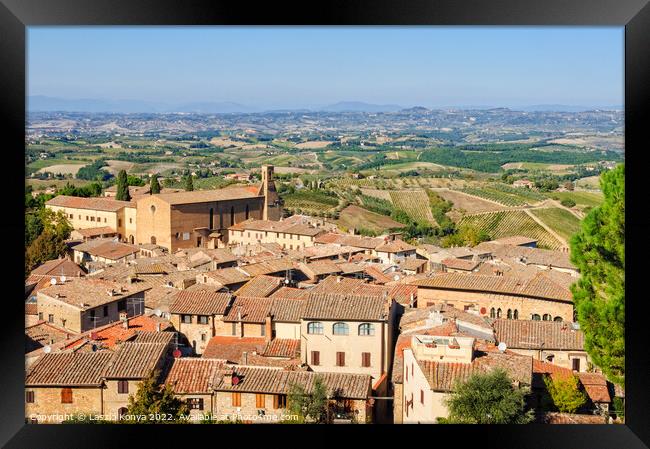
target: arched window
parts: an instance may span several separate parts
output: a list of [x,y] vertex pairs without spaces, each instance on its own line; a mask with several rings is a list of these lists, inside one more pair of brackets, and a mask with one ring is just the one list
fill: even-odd
[[125,407],[120,407],[118,410],[118,416],[121,418],[128,413],[128,409]]
[[151,205],[150,208],[150,210],[152,214],[156,212],[156,209],[155,205]]
[[209,229],[213,230],[213,226],[214,222],[213,223],[214,217],[214,212],[213,208],[210,208],[209,213]]
[[495,308],[491,308],[490,311],[490,316],[491,318],[495,318],[496,317],[496,313]]
[[245,218],[246,220],[249,219],[249,205],[247,204],[245,208]]
[[544,314],[542,318],[543,321],[550,321],[551,319],[551,315],[549,314]]
[[333,325],[333,334],[336,335],[348,335],[349,333],[349,328],[347,323],[338,322]]
[[129,237],[129,242],[132,244],[134,244],[134,237],[135,236],[131,235]]
[[508,309],[507,312],[507,319],[511,319],[513,318],[512,314],[512,310],[510,309]]
[[363,323],[359,325],[358,331],[358,335],[363,336],[373,336],[375,333],[374,325],[370,323]]
[[553,321],[558,322],[562,322],[563,320],[560,316],[556,316],[553,320]]
[[513,317],[516,321],[518,318],[518,311],[516,308],[514,311]]
[[309,322],[307,326],[307,333],[310,334],[323,334],[323,324],[320,322]]
[[540,321],[541,319],[539,314],[533,314],[531,318],[532,320],[536,321]]
[[151,236],[150,239],[150,243],[152,244],[156,244],[156,238],[155,236]]
[[502,314],[502,312],[500,308],[498,308],[497,311],[497,318],[501,318]]
[[235,206],[231,207],[230,216],[230,224],[231,226],[235,224],[235,216],[234,207]]

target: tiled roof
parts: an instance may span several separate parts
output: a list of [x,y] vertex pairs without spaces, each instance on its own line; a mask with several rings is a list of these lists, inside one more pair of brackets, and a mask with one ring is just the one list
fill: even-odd
[[163,343],[146,343],[126,342],[119,345],[114,358],[107,367],[105,375],[106,378],[139,379],[147,377],[154,369],[159,362],[164,356],[169,344]]
[[[124,243],[110,241],[112,242],[106,242],[94,247],[87,249],[83,251],[93,256],[105,258],[111,260],[118,260],[133,254],[139,253],[140,249],[136,246]],[[82,245],[77,245],[74,249],[77,251],[81,251],[79,248]]]
[[387,308],[386,301],[380,297],[373,297],[349,295],[342,295],[323,293],[310,293],[303,314],[303,319],[344,320],[375,321],[383,321],[387,319]]
[[425,279],[418,280],[412,283],[418,287],[470,291],[478,291],[556,300],[569,302],[573,300],[570,290],[559,285],[541,272],[531,279],[523,281],[513,277],[481,275],[465,273],[445,273],[437,274]]
[[250,280],[235,292],[236,296],[245,296],[268,297],[282,286],[282,279],[278,277],[274,277],[266,275],[259,275]]
[[509,237],[505,237],[493,240],[488,243],[494,243],[519,246],[531,244],[537,242],[538,240],[524,236],[511,236]]
[[339,273],[342,271],[337,264],[330,260],[320,260],[305,264],[303,263],[298,264],[298,268],[309,277],[312,279],[318,276],[322,276],[322,275]]
[[[92,340],[108,348],[114,348],[118,342],[124,342],[132,338],[139,333],[145,331],[149,333],[164,334],[165,338],[173,337],[173,332],[163,332],[172,325],[153,316],[145,315],[140,315],[127,319],[128,328],[124,327],[122,322],[118,321],[102,327],[94,329],[90,332],[84,334],[84,335],[93,337]],[[160,326],[161,332],[156,332],[158,323]]]
[[224,322],[238,322],[241,316],[241,321],[247,323],[264,323],[270,312],[272,304],[274,300],[272,298],[262,297],[249,297],[237,296],[233,302],[227,314],[224,318]]
[[[39,291],[39,295],[45,295],[63,302],[81,310],[120,300],[150,288],[149,286],[127,285],[105,280],[98,279],[87,276],[82,278],[73,278],[67,279],[65,283],[58,283],[49,287]],[[112,295],[108,295],[111,290],[115,293]]]
[[245,230],[264,231],[279,232],[297,235],[314,236],[324,232],[323,229],[309,225],[306,219],[302,216],[293,216],[281,221],[262,220],[250,219],[232,226],[227,229],[232,230]]
[[279,298],[286,299],[305,299],[308,295],[308,291],[304,289],[295,288],[287,287],[282,287],[269,296],[270,297],[275,299]]
[[409,244],[401,240],[398,239],[385,243],[375,248],[375,252],[396,253],[416,250],[416,247]]
[[452,258],[448,258],[441,261],[442,264],[448,268],[455,269],[470,271],[474,270],[481,263],[478,261],[463,259]]
[[30,347],[25,349],[27,353],[46,345],[50,345],[56,342],[64,340],[70,337],[70,335],[74,335],[74,333],[66,329],[54,325],[45,321],[40,321],[34,325],[25,328],[25,334],[31,341]]
[[27,302],[29,303],[25,303],[25,314],[28,315],[37,315],[38,311],[37,303],[35,302]]
[[592,402],[597,403],[609,403],[612,401],[606,379],[602,374],[595,373],[579,372],[577,374],[579,379]]
[[413,285],[405,284],[396,284],[392,286],[389,292],[389,298],[394,299],[400,304],[405,305],[409,305],[411,301],[411,296],[415,300],[417,300],[417,286]]
[[84,270],[78,265],[72,261],[66,258],[62,258],[48,261],[34,269],[30,274],[30,276],[56,276],[77,277],[84,276],[85,274]]
[[269,342],[261,355],[268,357],[272,357],[295,358],[300,357],[300,339],[280,339],[276,338]]
[[307,303],[306,298],[272,298],[273,300],[270,312],[272,316],[273,321],[282,322],[291,322],[298,323],[304,312],[305,307]]
[[208,202],[225,201],[238,199],[259,198],[257,188],[251,190],[250,186],[244,187],[237,186],[211,190],[187,191],[173,193],[164,193],[152,195],[171,205],[187,204]]
[[337,397],[349,399],[366,399],[370,393],[371,383],[371,376],[364,374],[332,373],[322,372],[317,373],[305,371],[289,371],[272,368],[252,367],[234,367],[234,372],[241,380],[235,385],[224,384],[223,377],[230,374],[231,370],[222,370],[217,376],[216,391],[250,392],[272,394],[287,394],[292,384],[301,385],[307,393],[311,392],[314,381],[317,377],[321,378],[329,394]]
[[102,227],[78,229],[74,230],[84,237],[91,237],[104,235],[117,234],[117,232],[112,228],[108,226]]
[[202,273],[200,275],[214,280],[224,286],[245,282],[249,280],[250,276],[244,272],[238,267],[230,267]]
[[314,287],[309,290],[309,292],[328,293],[344,294],[353,293],[355,289],[362,285],[367,283],[364,280],[333,276],[329,276],[321,281]]
[[570,256],[568,252],[558,251],[504,244],[499,244],[488,242],[484,242],[473,248],[491,252],[493,257],[503,260],[516,260],[527,265],[533,265],[548,266],[576,270],[576,268],[570,261]]
[[262,352],[266,344],[266,338],[245,337],[215,336],[210,339],[201,357],[208,359],[216,359],[225,360],[231,363],[241,363],[241,359],[244,352],[251,354],[254,352],[258,353]]
[[[131,341],[135,343],[160,343],[169,344],[175,341],[176,332],[150,331],[140,330],[136,330],[135,334],[135,338]],[[170,325],[169,327],[174,327]]]
[[212,394],[212,388],[216,373],[220,369],[224,367],[224,361],[215,359],[201,358],[186,358],[175,358],[164,382],[171,385],[176,394]]
[[600,415],[593,415],[573,414],[557,412],[546,412],[541,418],[541,422],[545,424],[607,424],[607,417]]
[[364,271],[364,266],[358,263],[352,262],[338,262],[337,264],[342,274],[347,274],[360,273]]
[[500,319],[496,319],[493,324],[495,331],[497,342],[505,342],[508,347],[524,349],[531,348],[538,348],[562,350],[584,350],[584,334],[582,331],[573,329],[571,323],[550,321],[516,320]]
[[367,249],[374,249],[384,243],[384,239],[371,237],[358,236],[347,234],[328,233],[319,236],[315,239],[315,243],[322,244],[335,244]]
[[116,212],[125,207],[133,207],[132,203],[125,201],[121,201],[110,198],[102,197],[94,197],[86,198],[62,195],[58,195],[45,203],[47,205],[69,208],[95,210],[112,212]]
[[280,258],[278,259],[272,259],[257,263],[242,266],[238,268],[251,276],[256,276],[266,274],[271,274],[293,269],[293,265],[292,261],[286,258]]
[[369,265],[364,267],[364,272],[371,277],[377,282],[383,284],[393,281],[392,277],[386,274],[380,269],[373,265]]
[[364,249],[351,246],[343,246],[332,244],[326,244],[322,245],[317,245],[292,251],[288,251],[294,258],[299,259],[305,258],[309,260],[313,260],[339,257],[343,259],[348,259],[351,255],[364,251]]
[[408,257],[403,260],[399,265],[402,270],[407,270],[414,271],[418,269],[427,262],[427,260],[414,257]]
[[99,386],[102,382],[103,372],[113,356],[113,352],[105,351],[97,352],[72,352],[43,354],[27,371],[25,386]]
[[181,290],[176,295],[175,299],[171,304],[169,308],[170,313],[179,314],[214,315],[224,315],[231,301],[231,297],[230,293],[225,293],[213,292],[206,290],[194,290],[196,291]]

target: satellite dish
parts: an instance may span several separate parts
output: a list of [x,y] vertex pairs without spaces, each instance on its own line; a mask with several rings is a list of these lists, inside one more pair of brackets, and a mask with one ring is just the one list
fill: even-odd
[[163,314],[162,313],[160,309],[155,309],[154,312],[155,315],[159,317]]
[[43,352],[47,354],[51,352],[51,347],[48,345],[46,345],[45,347],[44,345]]
[[67,276],[63,275],[60,277],[60,281],[63,283],[67,282],[66,281],[66,277]]
[[52,277],[54,278],[51,278],[50,283],[52,285],[56,285],[57,283],[57,282],[56,278]]
[[507,346],[505,342],[500,342],[498,345],[498,349],[500,352],[504,352],[507,348]]

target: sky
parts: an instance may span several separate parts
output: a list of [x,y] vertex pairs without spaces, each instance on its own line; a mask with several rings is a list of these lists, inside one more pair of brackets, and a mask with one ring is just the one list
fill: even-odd
[[257,108],[310,108],[345,101],[432,107],[453,106],[518,106],[555,104],[587,106],[622,106],[624,93],[624,27],[215,27],[206,27],[28,27],[27,38],[28,95],[40,95],[70,99],[136,100],[180,104],[194,102],[234,102]]

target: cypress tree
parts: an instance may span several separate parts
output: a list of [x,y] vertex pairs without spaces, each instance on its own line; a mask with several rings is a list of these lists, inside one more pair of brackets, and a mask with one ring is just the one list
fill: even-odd
[[128,180],[127,175],[125,170],[121,170],[118,174],[117,181],[117,189],[116,200],[126,201],[130,201],[130,197],[128,185]]
[[150,193],[152,194],[156,194],[160,193],[161,188],[158,179],[158,175],[154,174],[151,179],[150,186]]

